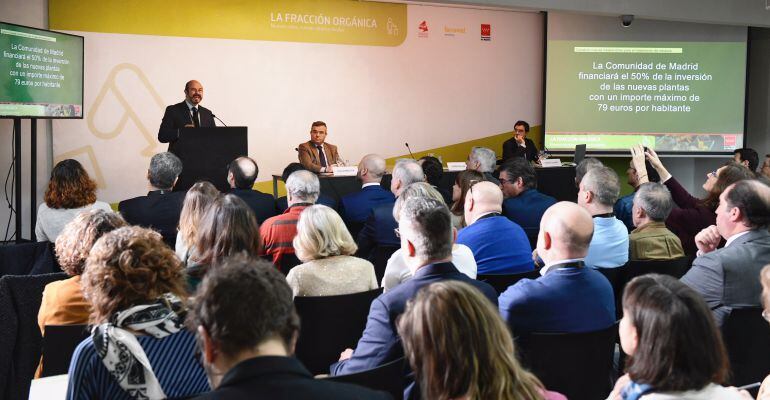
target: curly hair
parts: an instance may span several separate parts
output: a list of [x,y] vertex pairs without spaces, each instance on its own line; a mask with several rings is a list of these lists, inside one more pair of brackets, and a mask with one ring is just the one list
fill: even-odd
[[87,257],[92,247],[97,240],[106,233],[129,224],[117,213],[98,209],[82,211],[70,222],[65,226],[55,242],[55,250],[57,259],[63,271],[71,276],[82,275]]
[[79,162],[73,159],[65,159],[56,164],[51,173],[51,177],[44,197],[44,201],[48,207],[56,209],[64,209],[79,208],[96,202],[96,183],[91,179],[86,171]]
[[102,236],[91,249],[81,281],[85,298],[92,304],[91,324],[99,324],[107,321],[117,313],[132,306],[145,304],[154,300],[166,293],[171,293],[181,298],[186,297],[183,267],[176,255],[163,241],[160,234],[150,229],[133,226],[128,226],[117,229]]

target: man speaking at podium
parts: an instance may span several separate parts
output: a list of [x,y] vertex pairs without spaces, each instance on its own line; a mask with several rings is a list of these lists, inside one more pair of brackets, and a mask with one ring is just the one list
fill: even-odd
[[158,138],[161,143],[169,143],[168,151],[173,153],[173,148],[179,137],[179,129],[186,127],[215,127],[214,117],[211,111],[199,105],[203,97],[203,88],[199,81],[194,80],[187,82],[184,89],[185,97],[184,101],[167,107],[164,114],[158,133]]
[[339,161],[339,154],[336,146],[324,142],[327,135],[327,125],[322,121],[312,122],[309,141],[301,144],[297,147],[299,161],[306,169],[318,173],[323,173],[332,172],[332,167],[337,166]]

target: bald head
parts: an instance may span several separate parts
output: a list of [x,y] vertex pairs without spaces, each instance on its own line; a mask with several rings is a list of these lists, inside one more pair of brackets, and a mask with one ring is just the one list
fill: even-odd
[[376,154],[367,154],[360,160],[358,167],[358,176],[362,181],[364,183],[380,183],[386,171],[386,163],[384,158]]
[[230,163],[228,170],[228,181],[231,187],[231,188],[244,189],[252,189],[255,181],[258,175],[258,167],[255,161],[248,157],[239,157]]
[[482,181],[472,186],[466,195],[466,200],[464,206],[464,212],[467,224],[469,225],[476,221],[482,215],[492,212],[502,212],[503,194],[499,186],[487,181]]
[[541,220],[540,230],[537,247],[538,255],[547,263],[567,259],[582,258],[586,256],[593,233],[593,220],[588,211],[574,203],[568,202],[559,202],[547,209]]

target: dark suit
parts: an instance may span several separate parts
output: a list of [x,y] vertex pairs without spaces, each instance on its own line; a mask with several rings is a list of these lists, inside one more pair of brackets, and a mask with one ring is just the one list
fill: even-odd
[[368,258],[373,250],[379,246],[385,246],[400,247],[400,240],[396,235],[394,229],[398,227],[398,223],[393,216],[393,211],[394,203],[380,205],[373,208],[357,237],[356,242],[358,247],[357,256],[364,258]]
[[[299,145],[297,148],[299,161],[305,168],[313,172],[318,173],[322,167],[318,150],[313,142],[309,141]],[[323,142],[323,148],[326,159],[326,166],[336,164],[339,157],[337,147],[331,144]],[[326,172],[331,172],[331,170],[327,170]]]
[[241,189],[233,188],[230,193],[235,195],[242,199],[254,211],[257,221],[261,225],[266,219],[279,214],[276,201],[274,197],[268,194],[249,189]]
[[537,237],[542,216],[548,208],[557,202],[553,197],[543,194],[536,189],[528,189],[517,196],[506,199],[503,203],[503,215],[523,228],[528,237]]
[[[432,283],[449,280],[456,280],[468,283],[482,292],[493,304],[497,306],[497,293],[490,285],[470,278],[458,271],[451,262],[426,265],[416,271],[412,279],[404,282],[380,296],[372,302],[365,330],[350,359],[333,364],[330,369],[332,375],[341,375],[363,371],[371,369],[404,356],[402,345],[395,328],[397,318],[404,312],[407,301],[414,297],[421,288]],[[408,382],[412,382],[413,378],[407,376]]]
[[395,196],[388,190],[378,184],[365,187],[361,191],[349,194],[342,197],[340,203],[340,214],[346,223],[355,222],[365,222],[374,207],[386,204],[391,204],[395,202]]
[[[191,112],[186,102],[182,102],[169,106],[166,109],[158,133],[158,140],[162,143],[169,143],[168,151],[173,153],[173,148],[179,136],[179,130],[186,125],[193,124]],[[197,105],[200,127],[215,127],[215,124],[212,112],[201,105]]]
[[237,364],[225,374],[218,388],[200,396],[196,399],[225,399],[230,400],[247,399],[251,400],[262,399],[280,400],[343,399],[392,399],[389,394],[376,391],[356,385],[329,381],[322,379],[315,379],[297,359],[289,357],[273,356],[262,356],[245,360]]
[[515,137],[507,140],[503,143],[503,153],[502,160],[505,161],[514,157],[523,157],[529,161],[538,161],[538,149],[532,140],[528,138],[525,138],[525,147],[520,146],[516,141]]
[[149,192],[147,196],[142,196],[122,201],[119,203],[118,210],[129,224],[151,228],[161,233],[164,241],[174,250],[179,220],[181,211],[186,192],[177,192],[156,190]]

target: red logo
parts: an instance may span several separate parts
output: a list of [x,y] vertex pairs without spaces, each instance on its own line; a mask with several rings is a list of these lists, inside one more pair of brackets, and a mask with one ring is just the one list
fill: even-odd
[[723,135],[724,145],[726,149],[729,148],[735,148],[737,145],[737,136],[735,135]]
[[427,32],[428,30],[428,26],[426,22],[427,21],[423,21],[419,24],[418,29],[422,32]]
[[481,24],[481,40],[484,41],[490,41],[491,39],[491,24]]

